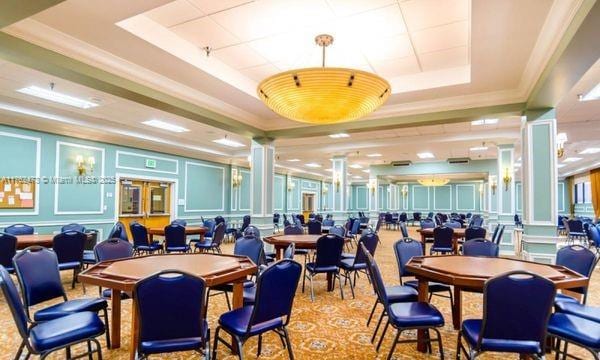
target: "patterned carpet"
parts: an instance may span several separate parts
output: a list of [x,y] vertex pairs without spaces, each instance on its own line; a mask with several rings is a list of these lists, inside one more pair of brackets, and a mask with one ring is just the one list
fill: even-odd
[[[363,276],[358,281],[356,292],[356,299],[352,299],[349,286],[344,287],[346,299],[341,301],[339,291],[327,293],[324,275],[315,282],[315,302],[311,303],[308,292],[302,294],[300,288],[295,299],[293,314],[289,329],[294,352],[296,359],[385,359],[390,348],[394,332],[389,330],[379,353],[376,353],[370,339],[374,326],[366,328],[366,321],[375,298],[371,286]],[[399,279],[392,244],[400,237],[399,232],[382,230],[381,235],[381,243],[375,255],[387,284],[397,284]],[[20,342],[19,337],[4,299],[0,300],[0,359],[12,359]],[[447,320],[442,332],[445,358],[455,358],[457,332],[452,329],[449,300],[435,296],[432,301],[442,312]],[[100,339],[103,345],[103,354],[105,359],[128,359],[131,300],[125,300],[123,304],[122,347],[116,350],[107,350],[104,345],[104,336]],[[280,340],[275,334],[267,334],[263,340],[262,359],[287,359],[287,351],[282,348]],[[439,359],[436,345],[432,355],[417,353],[414,344],[402,344],[397,346],[393,359]],[[480,317],[482,308],[482,296],[477,294],[465,294],[463,302],[464,318]],[[211,298],[209,310],[209,322],[214,329],[219,314],[227,311],[224,296],[216,296]],[[600,305],[600,277],[597,273],[592,279],[588,303],[592,305]],[[65,273],[63,281],[70,300],[83,296],[82,287],[79,283],[75,290],[70,290],[71,275]],[[244,345],[244,354],[246,359],[256,359],[257,341],[254,337]],[[168,355],[151,357],[166,359],[198,359],[198,353],[178,353]],[[515,359],[519,357],[489,353],[479,357],[483,359]],[[236,359],[220,344],[218,355],[218,359]],[[230,253],[233,247],[229,244],[224,246],[224,252]],[[88,286],[88,295],[96,295],[96,290]],[[59,353],[51,359],[64,359],[64,353]],[[578,350],[580,356],[586,358],[590,355]]]

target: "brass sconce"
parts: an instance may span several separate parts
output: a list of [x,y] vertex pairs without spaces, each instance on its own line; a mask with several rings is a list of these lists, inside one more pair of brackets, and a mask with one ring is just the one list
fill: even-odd
[[294,182],[289,179],[288,178],[287,188],[288,192],[290,192],[294,190],[296,185]]
[[367,188],[370,190],[372,195],[374,194],[377,186],[376,181],[375,179],[370,179],[367,185]]
[[88,171],[93,174],[95,163],[95,158],[92,156],[88,157],[85,161],[82,155],[78,155],[76,156],[76,160],[78,175],[81,176],[85,176]]
[[491,186],[492,194],[495,195],[497,187],[497,184],[495,180],[493,180],[490,185]]
[[561,159],[564,155],[564,146],[567,141],[568,141],[567,134],[565,133],[558,133],[556,137],[557,147],[557,157]]
[[238,169],[234,169],[236,168],[232,169],[232,186],[235,188],[241,186],[243,179],[243,175],[242,177],[241,172],[238,172]]
[[339,175],[340,174],[336,174],[338,173],[334,174],[334,178],[333,181],[336,187],[336,191],[340,191],[339,190],[341,183],[341,179]]
[[512,178],[510,174],[510,170],[507,166],[505,169],[504,177],[503,175],[504,190],[507,191],[508,191],[508,187],[510,183],[512,180]]
[[408,185],[403,185],[402,189],[401,190],[401,194],[403,198],[406,198],[408,195]]
[[325,195],[328,194],[329,188],[325,183],[322,188],[322,192],[324,196]]

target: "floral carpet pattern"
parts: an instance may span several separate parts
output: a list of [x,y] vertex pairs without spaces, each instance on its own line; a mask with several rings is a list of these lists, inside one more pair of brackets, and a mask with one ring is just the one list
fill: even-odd
[[[375,325],[367,327],[366,322],[375,299],[372,288],[364,275],[358,279],[355,293],[357,298],[353,299],[348,285],[344,287],[345,300],[341,300],[338,287],[334,292],[326,292],[326,281],[324,275],[315,279],[315,302],[310,301],[309,291],[302,293],[300,284],[295,300],[291,321],[288,327],[296,360],[315,359],[323,360],[334,359],[354,360],[371,359],[386,359],[395,331],[389,330],[379,353],[375,352],[375,346],[369,342]],[[392,244],[401,237],[398,231],[382,230],[380,234],[381,243],[378,248],[375,256],[387,285],[398,284],[398,272]],[[21,340],[13,322],[12,317],[4,299],[0,297],[0,359],[13,359]],[[432,302],[445,315],[446,323],[442,331],[445,358],[454,359],[456,355],[457,332],[452,327],[449,299],[434,296]],[[124,300],[122,306],[122,340],[120,349],[106,350],[104,337],[98,338],[103,346],[103,358],[108,359],[128,359],[131,301]],[[271,333],[264,336],[261,359],[288,359],[287,353],[276,334]],[[415,344],[399,344],[396,348],[393,359],[438,359],[437,346],[433,345],[433,354],[423,354],[416,351]],[[482,307],[482,295],[467,293],[463,295],[463,314],[464,319],[481,317]],[[208,314],[212,335],[220,314],[228,310],[224,296],[219,295],[211,297]],[[95,288],[87,286],[87,295],[83,294],[82,284],[78,284],[74,290],[70,290],[71,274],[64,272],[63,283],[68,292],[69,299],[98,295]],[[591,305],[600,305],[600,274],[593,274],[587,302]],[[151,356],[152,359],[199,359],[199,354],[192,352]],[[257,339],[252,337],[244,346],[244,359],[256,359]],[[518,355],[487,353],[477,359],[518,359]],[[237,359],[223,345],[219,345],[217,358],[225,360]],[[570,346],[581,358],[591,358],[590,354]],[[49,358],[62,360],[65,356],[64,352],[59,352]],[[233,248],[231,244],[225,244],[222,249],[226,253],[231,253]],[[406,332],[402,337],[415,336],[415,333]],[[412,236],[417,238],[415,229],[410,229]]]

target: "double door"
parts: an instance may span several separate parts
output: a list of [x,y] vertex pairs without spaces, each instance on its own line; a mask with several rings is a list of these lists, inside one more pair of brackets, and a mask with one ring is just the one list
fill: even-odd
[[171,199],[172,183],[166,182],[132,179],[120,179],[119,186],[119,219],[126,227],[129,238],[132,239],[128,224],[135,221],[149,228],[152,227],[163,227],[169,224],[171,220]]

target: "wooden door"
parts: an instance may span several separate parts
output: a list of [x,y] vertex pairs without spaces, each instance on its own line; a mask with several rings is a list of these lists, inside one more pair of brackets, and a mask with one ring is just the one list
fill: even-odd
[[315,194],[309,193],[302,193],[302,211],[306,221],[308,222],[309,216],[309,214],[315,211]]
[[121,179],[119,185],[119,220],[125,225],[129,238],[132,238],[129,228],[129,224],[135,221],[147,227],[164,227],[170,222],[171,202],[171,183],[130,179]]

